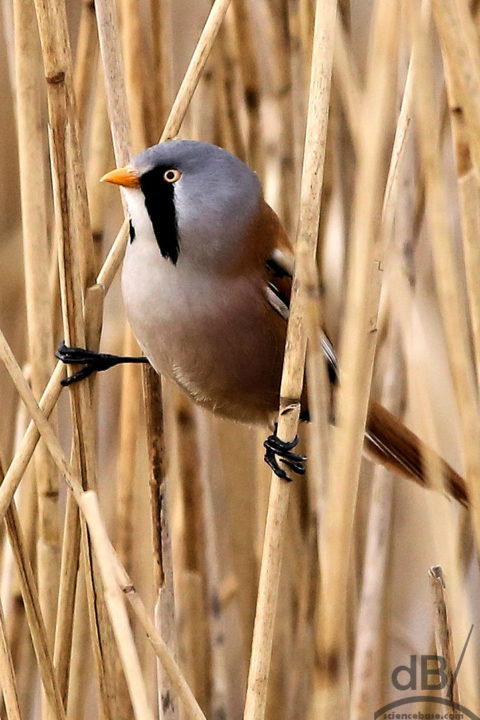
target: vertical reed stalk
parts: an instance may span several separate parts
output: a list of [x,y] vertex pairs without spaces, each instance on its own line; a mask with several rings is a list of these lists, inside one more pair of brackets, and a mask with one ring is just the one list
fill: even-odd
[[233,0],[232,7],[235,19],[235,32],[238,44],[240,64],[239,68],[241,74],[245,103],[248,119],[247,154],[249,162],[258,173],[262,173],[262,129],[260,123],[260,83],[257,57],[254,48],[254,31],[251,16],[251,8],[246,0]]
[[[320,212],[320,202],[325,154],[336,7],[336,0],[326,3],[317,2],[316,6],[314,47],[305,146],[304,166],[302,176],[299,226],[296,246],[297,282],[293,284],[293,291],[282,379],[278,432],[280,438],[294,438],[299,417],[306,346],[306,339],[301,318],[306,288],[307,267],[315,262],[317,236]],[[272,474],[271,486],[260,577],[244,720],[261,720],[265,714],[275,615],[282,556],[283,536],[291,486]]]
[[338,426],[335,430],[327,489],[327,502],[321,547],[321,569],[322,573],[318,643],[319,662],[314,709],[315,714],[330,714],[334,707],[343,717],[348,715],[348,696],[345,659],[346,653],[347,590],[350,552],[353,532],[353,521],[376,339],[376,326],[382,274],[382,251],[379,221],[384,179],[382,130],[387,120],[392,93],[392,61],[396,58],[394,37],[397,12],[396,4],[379,4],[375,18],[368,76],[361,111],[359,138],[361,150],[358,160],[352,222],[350,258],[348,269],[346,306],[340,353],[342,368],[342,383],[339,389],[336,413]]
[[[59,264],[65,339],[67,344],[83,347],[86,341],[82,302],[82,284],[92,282],[93,259],[94,255],[89,225],[85,183],[80,155],[72,82],[72,68],[65,7],[63,3],[54,4],[47,0],[36,0],[35,4],[39,26],[48,96],[50,127],[50,149],[53,168],[56,216],[59,251]],[[83,559],[87,566],[86,579],[89,591],[90,620],[103,707],[107,718],[115,715],[112,705],[111,676],[114,654],[111,645],[108,626],[99,621],[104,615],[102,595],[98,590],[91,561],[92,555],[85,527],[82,536]],[[88,384],[73,385],[70,393],[76,451],[84,487],[94,487],[96,474],[93,435],[93,422]]]
[[[476,241],[480,232],[480,215],[479,180],[472,162],[469,133],[465,118],[463,106],[463,95],[451,64],[453,60],[451,53],[444,49],[445,75],[452,132],[456,162],[461,225],[465,258],[465,267],[472,325],[477,384],[480,393],[480,289],[477,281],[480,264],[480,252]],[[480,93],[480,74],[477,89]]]
[[210,717],[215,718],[232,717],[232,706],[228,689],[225,644],[225,627],[224,610],[221,600],[220,586],[219,551],[217,540],[211,483],[214,470],[214,465],[211,460],[213,455],[213,436],[212,419],[200,409],[196,407],[196,415],[198,426],[198,433],[200,469],[199,475],[202,524],[204,542],[205,568],[205,583],[206,589],[210,654],[211,662]]
[[0,601],[0,684],[1,684],[6,714],[8,720],[20,720],[21,718],[16,682],[15,673],[7,637],[7,633],[3,608]]
[[75,70],[73,79],[77,111],[78,125],[82,136],[86,124],[89,99],[95,74],[98,48],[96,33],[95,9],[93,0],[83,0],[81,12],[78,38],[76,50],[76,57]]
[[[437,655],[445,659],[445,666],[444,670],[447,681],[446,686],[444,690],[445,696],[455,703],[459,703],[458,689],[455,680],[455,672],[456,664],[453,649],[452,636],[448,613],[446,598],[446,587],[445,578],[441,566],[430,567],[429,574],[430,583],[434,608],[434,618],[435,638]],[[453,705],[451,709],[456,709]]]
[[[175,620],[175,607],[169,513],[169,493],[166,478],[164,428],[161,385],[161,380],[151,366],[144,366],[143,373],[148,449],[150,465],[150,500],[152,517],[154,574],[154,585],[156,596],[155,612],[156,624],[161,635],[175,659],[178,653]],[[158,663],[158,687],[160,716],[168,720],[172,720],[178,716],[177,699],[170,687],[168,679],[160,663]]]
[[[53,717],[59,720],[64,720],[65,715],[49,649],[47,634],[44,623],[32,568],[28,558],[25,544],[21,530],[15,505],[13,500],[6,512],[5,521],[8,536],[19,575],[19,581],[32,641],[37,659],[38,666],[49,709]],[[3,475],[3,470],[0,466],[0,480]]]
[[[51,319],[51,303],[48,283],[44,282],[48,275],[50,249],[48,239],[46,216],[46,191],[43,160],[45,138],[42,123],[39,71],[41,60],[33,5],[23,0],[16,0],[14,6],[14,17],[16,52],[17,117],[19,142],[19,154],[27,311],[32,390],[38,399],[52,372],[53,338]],[[35,473],[38,496],[39,529],[37,545],[37,560],[40,601],[51,648],[53,646],[60,556],[59,547],[58,477],[55,466],[45,446],[41,443],[35,458]]]
[[[436,241],[432,243],[435,275],[449,358],[459,411],[462,434],[462,447],[466,468],[466,479],[472,494],[472,519],[478,542],[480,538],[480,488],[478,482],[480,475],[479,413],[475,379],[469,359],[469,341],[465,310],[459,293],[458,268],[455,253],[450,235],[445,205],[446,190],[438,154],[439,136],[439,126],[435,111],[433,91],[433,77],[430,68],[415,74],[414,92],[421,155],[425,170],[426,198],[426,212],[430,230]],[[424,68],[424,63],[430,63],[430,56],[427,31],[415,7],[411,3],[412,34],[419,60],[418,66]],[[433,8],[436,21],[440,18],[442,1],[435,0]],[[476,89],[480,99],[480,84]]]
[[[382,639],[381,626],[385,603],[385,580],[388,562],[392,513],[393,483],[388,471],[380,466],[375,466],[369,511],[364,566],[364,573],[359,604],[358,621],[351,686],[350,709],[349,716],[354,720],[364,720],[371,715],[372,701],[380,699],[375,691],[378,686],[379,666]],[[399,346],[400,334],[393,329],[387,341],[388,366],[391,370],[386,378],[382,398],[386,406],[396,415],[400,415],[401,399],[401,363],[399,359]]]
[[172,89],[173,81],[173,70],[172,5],[172,0],[150,0],[152,47],[153,92],[154,114],[151,133],[155,138],[159,137],[160,133],[166,122],[173,93]]

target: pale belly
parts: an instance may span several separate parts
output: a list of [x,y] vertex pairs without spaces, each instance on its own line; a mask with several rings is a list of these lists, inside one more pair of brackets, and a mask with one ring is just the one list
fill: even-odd
[[122,275],[122,288],[128,318],[138,342],[156,370],[172,379],[199,403],[217,413],[246,422],[268,422],[278,407],[285,327],[285,323],[267,304],[262,293],[261,282],[244,277],[222,278],[201,273],[178,262],[176,267],[159,256],[158,249],[138,243],[137,247],[129,246]]

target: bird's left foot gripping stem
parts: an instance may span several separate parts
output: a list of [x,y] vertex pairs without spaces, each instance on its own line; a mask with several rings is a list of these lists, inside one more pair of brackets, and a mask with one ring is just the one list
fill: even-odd
[[74,347],[68,347],[62,340],[56,353],[56,357],[66,364],[78,364],[83,366],[82,368],[69,377],[61,381],[62,386],[66,386],[84,379],[90,376],[93,372],[104,371],[118,364],[127,363],[149,363],[148,358],[141,356],[137,357],[123,356],[118,356],[106,353],[99,353],[82,348]]
[[266,450],[264,460],[278,477],[290,482],[292,478],[288,476],[284,469],[279,466],[278,462],[279,460],[297,474],[301,475],[305,474],[305,467],[303,463],[307,460],[306,456],[300,455],[292,452],[292,449],[298,444],[299,440],[298,435],[290,442],[281,440],[277,435],[277,424],[275,424],[275,432],[266,439],[263,444]]

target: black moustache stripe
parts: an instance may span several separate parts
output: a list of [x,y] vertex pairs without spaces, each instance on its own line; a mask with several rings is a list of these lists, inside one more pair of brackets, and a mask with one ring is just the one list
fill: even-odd
[[135,237],[135,229],[133,225],[132,220],[133,219],[129,218],[129,231],[130,243],[132,243],[134,241]]
[[153,227],[158,246],[163,257],[170,260],[175,266],[179,255],[179,244],[177,223],[174,199],[174,184],[165,181],[163,175],[172,166],[158,166],[140,176],[140,184],[145,200],[145,205]]

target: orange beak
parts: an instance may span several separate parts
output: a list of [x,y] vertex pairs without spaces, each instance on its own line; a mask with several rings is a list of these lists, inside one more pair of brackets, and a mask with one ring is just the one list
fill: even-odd
[[104,175],[100,180],[100,182],[109,182],[126,187],[139,188],[140,186],[139,173],[131,166],[125,166],[125,167],[112,170]]

